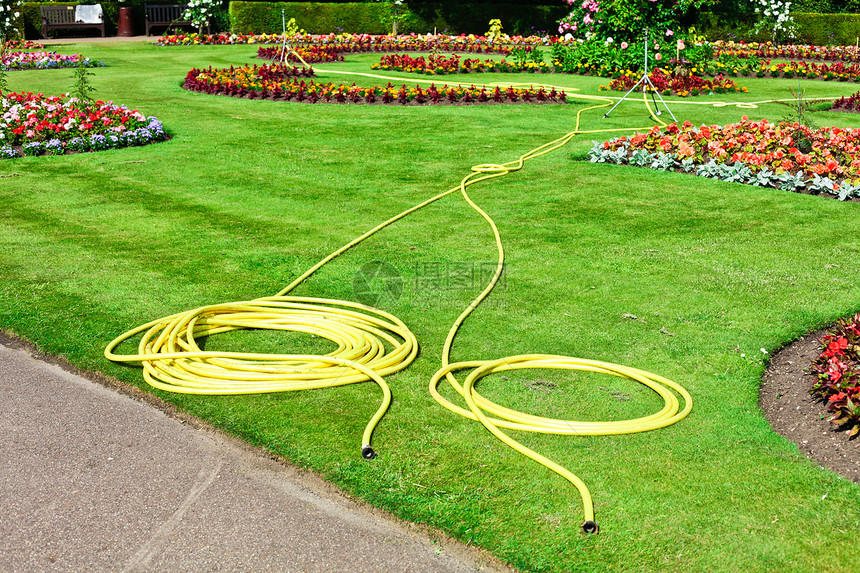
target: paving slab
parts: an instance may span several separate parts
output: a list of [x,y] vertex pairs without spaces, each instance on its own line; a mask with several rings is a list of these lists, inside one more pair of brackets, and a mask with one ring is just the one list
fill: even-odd
[[433,540],[428,532],[350,499],[319,478],[285,464],[203,426],[185,424],[161,410],[57,366],[37,359],[26,349],[0,345],[0,571],[7,573],[49,571],[139,571],[416,572],[511,571],[485,554],[448,540]]

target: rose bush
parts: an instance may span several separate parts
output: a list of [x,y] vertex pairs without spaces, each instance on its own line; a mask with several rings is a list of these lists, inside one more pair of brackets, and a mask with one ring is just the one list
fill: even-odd
[[566,0],[572,7],[571,12],[559,22],[559,34],[585,40],[595,38],[601,41],[611,38],[616,42],[633,43],[642,39],[643,31],[648,28],[651,32],[651,38],[656,40],[665,39],[676,40],[685,36],[679,23],[683,19],[692,11],[710,2],[710,0]]

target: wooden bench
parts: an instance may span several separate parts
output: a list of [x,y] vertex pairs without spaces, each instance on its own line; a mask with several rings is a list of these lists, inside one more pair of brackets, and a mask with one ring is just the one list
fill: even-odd
[[63,29],[97,29],[101,32],[101,36],[105,38],[105,25],[103,16],[101,23],[85,23],[76,21],[75,5],[65,5],[63,6],[44,6],[40,7],[41,15],[41,29],[42,37],[47,38],[48,31]]
[[[164,27],[168,30],[174,26],[188,26],[195,27],[190,20],[182,20],[182,15],[187,8],[187,4],[167,4],[165,5],[145,4],[145,13],[146,33],[147,37],[151,35],[151,28],[155,26]],[[207,20],[206,28],[207,34],[211,33],[210,24]]]

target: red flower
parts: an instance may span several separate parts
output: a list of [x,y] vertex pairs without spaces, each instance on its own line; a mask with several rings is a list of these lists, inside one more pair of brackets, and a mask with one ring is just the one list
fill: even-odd
[[847,397],[846,396],[844,392],[840,392],[838,393],[830,396],[828,399],[831,403],[843,400]]
[[843,337],[839,337],[838,339],[831,341],[828,345],[827,349],[823,354],[828,357],[833,357],[837,355],[844,355],[844,350],[848,348],[848,343],[847,339]]

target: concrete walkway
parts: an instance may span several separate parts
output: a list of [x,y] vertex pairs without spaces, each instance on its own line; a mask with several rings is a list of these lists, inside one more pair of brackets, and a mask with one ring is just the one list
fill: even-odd
[[152,406],[32,357],[28,350],[0,345],[0,499],[0,570],[7,573],[49,571],[109,571],[444,572],[509,571],[491,559],[455,542],[432,542],[424,532],[350,500],[322,480],[275,461],[218,433],[184,424]]

